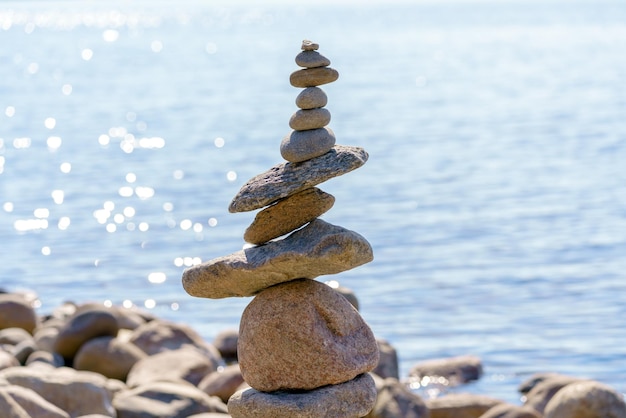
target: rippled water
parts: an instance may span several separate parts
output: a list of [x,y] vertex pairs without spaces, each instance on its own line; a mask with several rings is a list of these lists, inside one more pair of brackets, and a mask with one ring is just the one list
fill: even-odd
[[374,246],[375,262],[332,278],[357,292],[362,314],[379,337],[387,339],[398,349],[403,377],[414,362],[429,358],[470,353],[483,358],[486,377],[462,389],[518,402],[516,385],[531,372],[555,371],[598,379],[625,393],[626,232],[626,7],[623,2],[484,2],[459,0],[446,2],[291,5],[279,2],[265,6],[191,1],[172,4],[148,2],[0,2],[0,287],[37,291],[43,313],[65,300],[95,300],[140,305],[160,316],[191,324],[208,339],[225,328],[235,327],[248,299],[204,300],[188,297],[179,283],[184,266],[234,252],[243,246],[242,234],[255,213],[228,214],[227,206],[244,181],[281,161],[278,148],[299,91],[287,83],[303,38],[315,39],[341,77],[326,88],[338,143],[362,146],[371,154],[365,167],[321,185],[338,199],[325,219],[363,234]]

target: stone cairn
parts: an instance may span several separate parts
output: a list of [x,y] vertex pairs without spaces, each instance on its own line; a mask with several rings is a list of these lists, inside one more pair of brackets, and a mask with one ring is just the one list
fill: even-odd
[[295,60],[300,69],[290,75],[291,86],[304,89],[295,100],[299,109],[291,118],[289,124],[293,130],[283,138],[280,147],[281,156],[288,162],[279,164],[249,180],[232,200],[229,207],[230,213],[250,211],[262,208],[244,234],[244,241],[254,245],[190,268],[183,273],[183,286],[190,295],[203,298],[254,297],[242,314],[238,340],[238,359],[243,377],[250,387],[235,393],[228,402],[229,413],[235,418],[244,417],[362,417],[370,411],[376,402],[376,390],[373,379],[368,373],[376,367],[379,357],[377,342],[371,330],[357,311],[344,296],[324,283],[314,280],[318,276],[340,273],[371,261],[374,256],[370,244],[359,234],[319,219],[334,203],[334,197],[315,186],[331,178],[345,174],[362,166],[369,156],[362,148],[335,144],[335,135],[328,125],[331,113],[325,108],[327,96],[318,86],[336,81],[339,73],[329,66],[331,62],[318,52],[318,44],[305,40]]

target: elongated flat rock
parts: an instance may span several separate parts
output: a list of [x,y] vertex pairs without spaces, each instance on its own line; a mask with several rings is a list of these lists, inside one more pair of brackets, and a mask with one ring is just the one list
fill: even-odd
[[263,392],[250,388],[236,392],[228,401],[228,410],[233,418],[316,418],[320,417],[351,418],[365,416],[373,407],[376,401],[376,389],[373,378],[368,374],[363,374],[350,381],[337,385],[330,385],[310,391],[292,392],[281,391],[269,393]]
[[255,210],[273,203],[280,199],[291,195],[305,189],[319,184],[331,178],[342,175],[362,166],[368,160],[368,154],[363,148],[337,145],[321,156],[298,163],[287,162],[276,165],[266,172],[256,176],[243,185],[238,194],[234,197],[229,206],[229,212],[234,213]]
[[334,82],[338,79],[339,75],[338,71],[330,67],[317,67],[313,68],[308,68],[295,71],[290,75],[290,84],[294,87],[299,87],[303,88],[317,86]]
[[192,296],[215,299],[240,296],[252,296],[270,286],[300,278],[312,279],[322,275],[335,274],[348,270],[371,261],[373,257],[372,248],[365,238],[355,232],[328,223],[320,219],[316,219],[303,228],[296,231],[282,240],[270,242],[264,245],[245,249],[227,256],[220,257],[199,265],[194,266],[184,271],[182,281],[184,289]]

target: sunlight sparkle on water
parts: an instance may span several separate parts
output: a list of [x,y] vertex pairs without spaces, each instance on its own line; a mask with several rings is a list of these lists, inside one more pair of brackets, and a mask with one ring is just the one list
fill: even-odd
[[104,41],[107,42],[114,42],[118,39],[119,35],[119,31],[112,29],[108,29],[103,32],[102,36]]
[[41,253],[46,256],[51,254],[51,250],[50,247],[46,246],[45,246],[41,248]]
[[66,230],[70,225],[70,218],[68,217],[61,217],[58,222],[58,229],[61,230]]
[[15,114],[15,107],[11,106],[7,106],[5,109],[5,115],[10,118],[11,116],[12,118]]
[[62,94],[67,96],[71,94],[73,89],[71,84],[64,84],[62,87]]
[[135,182],[137,177],[136,176],[134,173],[127,173],[125,177],[125,180],[129,183],[133,183]]
[[215,139],[214,142],[215,147],[220,148],[222,148],[225,144],[225,140],[223,138],[219,137]]
[[3,208],[5,212],[12,212],[14,208],[14,204],[11,202],[6,202],[3,204]]
[[56,119],[51,117],[47,117],[44,122],[44,126],[49,129],[54,129],[54,128],[56,125]]
[[65,162],[61,164],[60,167],[61,172],[68,174],[71,170],[71,165],[69,162]]
[[86,61],[87,61],[91,60],[93,56],[93,52],[91,49],[87,48],[81,51],[81,58]]
[[135,214],[136,212],[134,208],[129,206],[127,207],[125,207],[123,211],[124,216],[128,218],[132,218]]
[[211,227],[213,227],[217,226],[218,222],[216,218],[210,218],[208,221],[208,225]]
[[150,198],[154,196],[155,192],[154,188],[148,187],[136,187],[134,191],[135,193],[140,199],[145,200]]
[[144,301],[144,307],[148,309],[152,309],[156,307],[156,301],[153,299],[148,299]]
[[229,171],[226,176],[228,181],[235,181],[237,178],[237,173],[234,171]]
[[62,190],[58,190],[58,189],[52,191],[51,196],[55,204],[62,204],[64,200],[64,191]]
[[62,139],[60,137],[56,136],[52,136],[47,139],[47,145],[50,151],[55,151],[60,147],[62,143]]
[[106,146],[108,145],[110,141],[110,137],[109,136],[105,134],[101,134],[98,139],[99,144],[102,146]]
[[16,138],[13,140],[13,144],[14,148],[18,149],[22,149],[29,148],[31,145],[31,138],[27,137],[18,137],[20,138]]
[[153,272],[148,275],[148,281],[151,283],[156,284],[160,284],[165,282],[167,278],[165,273],[161,272]]

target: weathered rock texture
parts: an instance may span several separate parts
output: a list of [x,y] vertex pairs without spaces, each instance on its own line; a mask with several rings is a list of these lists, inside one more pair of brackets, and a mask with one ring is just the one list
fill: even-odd
[[322,417],[345,418],[352,418],[364,416],[373,406],[376,400],[376,390],[373,380],[367,373],[342,384],[327,386],[307,392],[286,392],[282,391],[270,393],[261,392],[254,389],[249,389],[237,392],[230,399],[228,403],[228,410],[233,418],[317,418]]
[[207,298],[219,298],[239,296],[252,296],[270,286],[299,278],[307,278],[312,279],[321,275],[334,274],[354,268],[372,260],[373,254],[370,244],[359,234],[317,219],[282,240],[271,242],[265,245],[242,250],[228,256],[218,258],[187,269],[183,275],[183,286],[189,295]]
[[334,177],[340,176],[360,167],[367,161],[368,155],[366,151],[359,147],[336,145],[328,152],[316,158],[299,163],[280,163],[264,173],[257,175],[244,184],[230,204],[229,209],[231,213],[255,210],[271,204],[280,199],[300,191],[317,185]]

